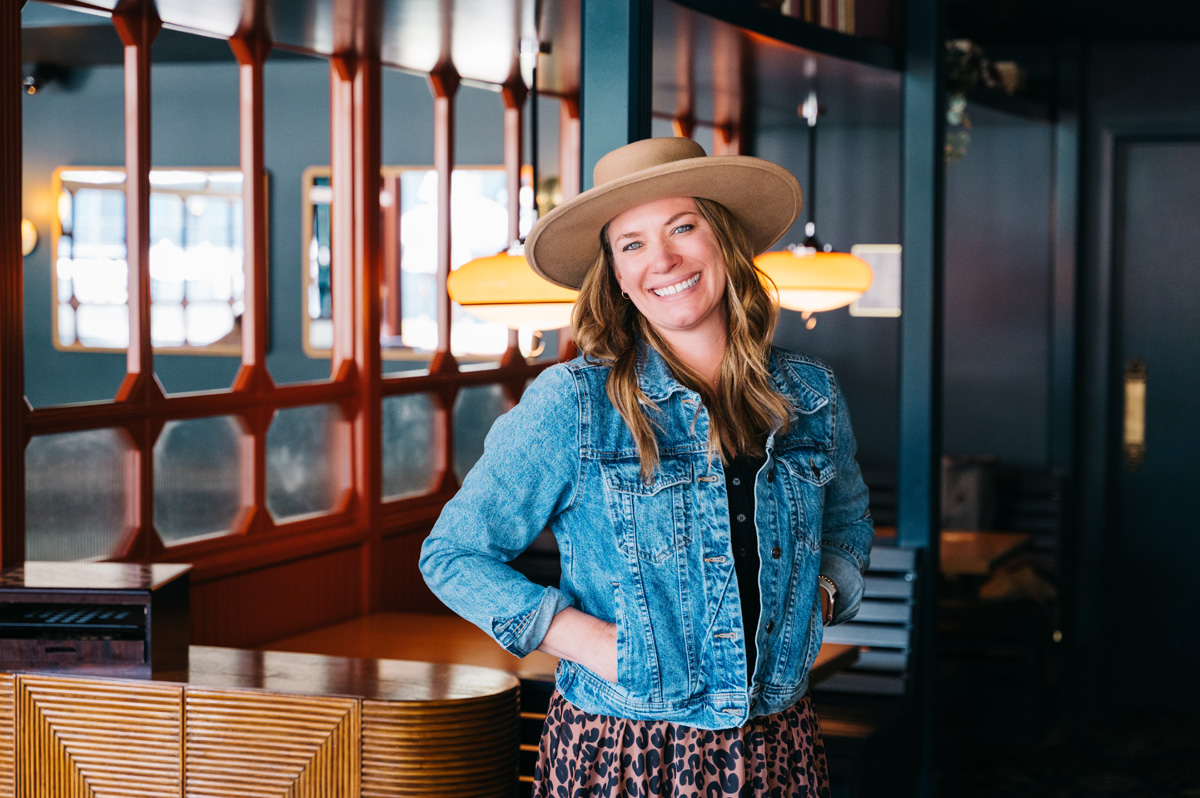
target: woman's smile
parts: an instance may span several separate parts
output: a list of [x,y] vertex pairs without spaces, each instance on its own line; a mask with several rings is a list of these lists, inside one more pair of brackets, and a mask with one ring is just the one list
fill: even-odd
[[663,288],[657,289],[651,289],[653,293],[660,297],[666,297],[674,295],[691,288],[700,280],[701,275],[698,271],[695,275],[685,280]]

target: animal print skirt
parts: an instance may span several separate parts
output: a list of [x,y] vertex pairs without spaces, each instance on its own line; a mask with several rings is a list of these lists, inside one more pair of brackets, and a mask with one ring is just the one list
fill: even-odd
[[810,699],[807,695],[791,708],[775,714],[751,719],[744,727],[712,731],[663,721],[638,721],[582,712],[555,691],[551,699],[534,776],[533,798],[794,798],[829,798],[826,753]]

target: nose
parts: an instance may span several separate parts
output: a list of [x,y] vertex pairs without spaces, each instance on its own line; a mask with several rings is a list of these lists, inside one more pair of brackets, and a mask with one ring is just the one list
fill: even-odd
[[653,264],[652,269],[657,272],[668,272],[680,264],[681,260],[680,254],[673,242],[670,238],[662,238],[655,246]]

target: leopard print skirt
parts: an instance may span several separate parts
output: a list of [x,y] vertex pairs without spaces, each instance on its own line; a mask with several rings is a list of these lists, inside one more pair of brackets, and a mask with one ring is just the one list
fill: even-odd
[[533,798],[796,798],[829,798],[827,762],[817,720],[808,695],[786,711],[750,720],[743,728],[707,730],[661,721],[636,721],[584,712],[567,702],[557,691],[552,696],[542,737],[534,777]]

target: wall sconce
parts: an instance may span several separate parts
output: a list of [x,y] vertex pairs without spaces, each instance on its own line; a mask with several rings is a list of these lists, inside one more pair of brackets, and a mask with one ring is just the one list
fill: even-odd
[[29,219],[23,218],[21,224],[22,257],[28,256],[36,247],[38,240],[38,235],[35,227]]

